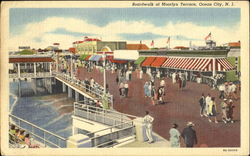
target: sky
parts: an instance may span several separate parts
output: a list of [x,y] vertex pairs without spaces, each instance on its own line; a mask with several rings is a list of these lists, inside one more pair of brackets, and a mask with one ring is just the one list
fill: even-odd
[[168,37],[170,37],[170,46],[189,46],[190,42],[196,46],[201,46],[205,44],[204,39],[211,31],[213,41],[214,39],[217,43],[217,45],[240,40],[240,9],[236,8],[11,8],[9,14],[9,30],[10,50],[17,50],[18,46],[31,46],[31,48],[45,48],[56,42],[60,44],[60,48],[67,49],[72,46],[72,42],[83,40],[85,36],[102,39],[104,41],[127,41],[127,43],[140,43],[140,41],[150,47],[150,43],[154,40],[154,47],[166,47]]

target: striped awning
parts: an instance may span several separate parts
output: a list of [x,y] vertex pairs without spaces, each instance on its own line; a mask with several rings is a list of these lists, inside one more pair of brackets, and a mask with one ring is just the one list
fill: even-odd
[[91,61],[95,61],[94,60],[96,56],[97,55],[93,55],[87,60]]
[[102,55],[95,55],[95,58],[94,56],[93,61],[99,61],[101,59]]
[[141,65],[142,66],[150,66],[156,58],[157,57],[147,57]]
[[227,59],[223,58],[219,59],[216,60],[216,61],[218,65],[217,68],[217,70],[222,71],[228,71],[236,69],[235,68]]
[[151,65],[153,67],[161,67],[162,64],[166,61],[167,57],[157,57]]
[[[184,70],[197,71],[204,71],[202,72],[209,71],[213,71],[213,59],[211,58],[169,58],[163,63],[162,67],[167,68]],[[215,59],[215,70],[218,71],[226,71],[233,70],[234,68],[225,58],[221,58],[219,59]]]

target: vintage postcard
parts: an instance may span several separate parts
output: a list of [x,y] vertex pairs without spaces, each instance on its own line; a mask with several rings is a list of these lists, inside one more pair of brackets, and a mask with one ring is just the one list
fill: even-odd
[[249,149],[249,3],[245,1],[124,1],[46,2],[3,2],[1,7],[1,155],[159,155],[249,155]]

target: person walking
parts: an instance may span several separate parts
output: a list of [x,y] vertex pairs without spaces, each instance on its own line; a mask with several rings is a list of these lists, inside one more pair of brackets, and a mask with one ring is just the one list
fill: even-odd
[[176,73],[175,71],[172,75],[172,83],[175,84],[176,82]]
[[143,76],[143,72],[141,68],[139,75],[139,77],[141,80]]
[[152,85],[152,84],[153,83],[149,82],[147,96],[150,97],[151,97]]
[[208,94],[205,100],[206,103],[205,108],[205,115],[207,118],[208,114],[208,107],[211,100],[211,98],[210,94]]
[[173,147],[180,147],[180,135],[181,135],[179,131],[177,129],[178,125],[174,123],[172,126],[172,127],[169,132],[170,136],[170,146]]
[[192,147],[196,144],[197,144],[198,141],[197,140],[196,131],[193,129],[194,125],[192,122],[188,122],[187,125],[186,129],[185,127],[181,135],[184,140],[184,142],[186,145],[186,147]]
[[238,98],[236,94],[237,92],[236,91],[237,87],[236,86],[232,81],[230,84],[230,98],[234,98],[234,100],[237,100]]
[[157,100],[157,98],[155,98],[157,93],[156,92],[155,86],[152,86],[151,95],[152,106],[153,105],[155,105],[155,100]]
[[182,88],[185,88],[186,86],[186,79],[185,75],[182,75],[182,79],[181,77],[182,81]]
[[183,74],[179,73],[178,84],[179,82],[179,89],[182,90],[182,75]]
[[90,90],[93,91],[94,87],[94,82],[95,82],[93,78],[91,76],[90,81]]
[[225,123],[227,123],[228,119],[229,120],[227,116],[228,105],[227,104],[227,99],[224,99],[221,103],[222,117],[222,121]]
[[211,117],[213,117],[216,124],[217,123],[218,123],[216,116],[217,114],[217,110],[216,106],[215,99],[216,98],[212,97],[210,103],[209,101],[208,110],[208,115],[209,117],[208,118],[209,122],[212,122]]
[[160,86],[163,87],[165,86],[165,81],[162,77],[162,80],[160,82]]
[[206,104],[204,93],[202,93],[202,95],[199,101],[200,107],[200,115],[202,118],[205,113],[204,110],[205,110]]
[[128,96],[129,87],[128,82],[125,82],[124,86],[125,92],[125,97],[129,97]]
[[124,87],[124,83],[122,81],[119,86],[120,97],[121,96],[123,96],[123,91],[122,91]]
[[117,74],[116,81],[117,85],[119,82],[119,76]]
[[143,119],[143,121],[145,124],[146,131],[146,135],[148,139],[147,142],[149,143],[153,143],[154,142],[152,134],[152,124],[154,120],[155,119],[151,116],[150,116],[148,111],[146,111],[145,114],[146,114]]
[[225,84],[221,84],[219,87],[220,94],[219,97],[220,99],[224,99],[225,97]]
[[228,121],[231,121],[229,122],[234,123],[233,116],[233,110],[235,107],[233,104],[233,100],[231,99],[229,99],[228,108],[228,112],[227,113],[228,117]]
[[148,89],[149,91],[148,85],[149,87],[148,82],[145,82],[144,87],[144,91],[145,97],[148,97]]
[[163,104],[164,102],[163,98],[164,92],[164,87],[159,87],[157,95],[158,95],[158,99],[157,97],[158,100],[158,104]]

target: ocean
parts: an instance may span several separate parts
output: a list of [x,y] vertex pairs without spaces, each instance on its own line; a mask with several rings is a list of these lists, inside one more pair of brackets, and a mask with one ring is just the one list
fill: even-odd
[[[18,97],[18,82],[10,82],[9,108],[10,113],[29,122],[56,134],[63,137],[63,138],[67,138],[72,135],[72,118],[71,118],[73,106],[73,99],[67,98],[67,95],[65,93],[61,93],[49,94],[42,90],[37,96],[33,95],[31,88],[31,83],[26,81],[22,81],[22,92],[26,95],[31,95],[27,96]],[[64,111],[66,107],[70,107],[66,109],[68,111]]]

